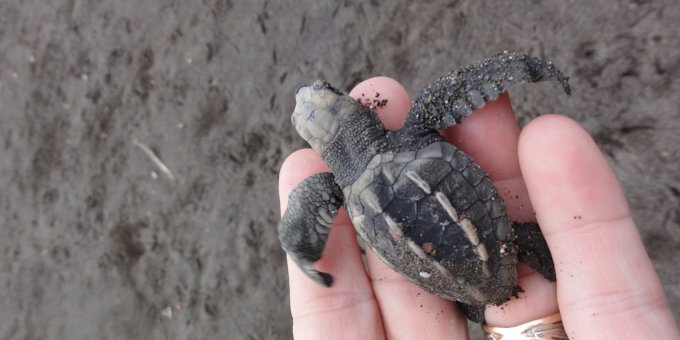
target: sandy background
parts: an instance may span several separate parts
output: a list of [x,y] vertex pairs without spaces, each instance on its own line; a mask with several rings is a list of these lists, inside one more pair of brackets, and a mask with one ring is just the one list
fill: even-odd
[[[275,228],[278,219],[277,172],[286,154],[305,145],[289,124],[295,86],[321,77],[346,90],[369,75],[388,75],[400,80],[412,94],[441,73],[508,48],[548,58],[571,76],[573,96],[563,96],[556,85],[523,87],[510,93],[523,123],[540,112],[556,111],[577,119],[595,136],[625,187],[636,221],[662,280],[677,320],[680,316],[680,95],[680,2],[636,0],[574,1],[431,1],[416,4],[367,1],[320,5],[315,1],[164,1],[2,0],[0,12],[0,339],[284,339],[291,338],[284,253],[279,249]],[[174,179],[163,173],[139,145],[147,146],[172,172]]]

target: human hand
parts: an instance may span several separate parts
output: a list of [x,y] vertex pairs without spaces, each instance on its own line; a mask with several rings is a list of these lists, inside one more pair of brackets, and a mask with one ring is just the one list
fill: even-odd
[[[680,339],[677,328],[666,302],[661,285],[642,244],[618,181],[590,136],[575,122],[563,116],[542,115],[520,132],[506,94],[471,115],[460,124],[443,132],[447,140],[471,156],[490,175],[503,198],[510,217],[514,221],[538,220],[554,259],[558,283],[551,283],[525,266],[519,265],[519,283],[525,292],[501,306],[486,308],[487,324],[500,327],[512,326],[560,312],[569,338],[618,339]],[[425,292],[382,263],[370,250],[366,249],[367,267],[363,264],[352,224],[342,209],[335,220],[321,260],[315,264],[318,269],[332,274],[335,279],[333,286],[326,288],[310,280],[292,261],[288,261],[294,334],[296,339],[464,339],[468,337],[466,320],[454,303]],[[362,82],[349,93],[353,98],[373,98],[375,93],[388,100],[387,105],[375,109],[387,128],[398,129],[405,118],[411,102],[403,87],[389,78],[379,77]],[[287,207],[288,193],[303,179],[316,173],[330,170],[312,149],[304,149],[291,154],[282,165],[279,187],[282,211]]]

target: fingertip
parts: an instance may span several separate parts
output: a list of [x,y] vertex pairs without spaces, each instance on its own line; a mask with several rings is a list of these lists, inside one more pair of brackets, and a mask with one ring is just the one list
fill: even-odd
[[372,108],[386,127],[391,130],[395,130],[401,128],[411,106],[411,99],[406,89],[397,80],[384,76],[378,76],[363,81],[356,85],[349,93],[350,96],[363,104]]
[[519,141],[520,151],[524,151],[534,146],[545,149],[551,147],[536,142],[537,140],[550,141],[552,145],[559,147],[561,144],[566,146],[573,141],[567,140],[564,144],[565,138],[574,138],[578,140],[589,140],[594,145],[589,133],[578,123],[567,116],[550,113],[541,115],[527,124],[521,132]]
[[544,232],[552,232],[549,228],[553,225],[563,229],[593,221],[609,220],[629,215],[628,205],[619,182],[599,148],[588,132],[576,122],[565,116],[549,114],[543,115],[531,122],[522,130],[518,148],[520,163],[531,199]]
[[520,146],[530,146],[536,138],[543,138],[542,135],[549,131],[554,132],[550,134],[557,137],[557,134],[576,133],[583,133],[589,136],[578,123],[566,116],[552,113],[544,114],[532,120],[522,129],[519,142]]

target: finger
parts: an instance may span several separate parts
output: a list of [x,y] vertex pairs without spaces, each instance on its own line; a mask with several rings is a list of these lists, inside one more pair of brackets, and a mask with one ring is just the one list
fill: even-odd
[[[334,284],[329,288],[320,285],[307,277],[292,260],[288,258],[291,310],[293,318],[293,331],[296,339],[357,339],[362,338],[379,339],[384,338],[383,328],[378,306],[373,294],[370,282],[364,269],[353,228],[345,212],[341,210],[335,220],[321,258],[316,264],[319,270],[331,273],[334,277]],[[299,182],[316,173],[329,171],[328,167],[321,159],[317,153],[310,149],[303,149],[292,154],[285,160],[280,172],[279,189],[281,204],[281,211],[285,211],[288,201],[288,194]]]
[[[457,310],[453,303],[424,291],[384,264],[371,250],[367,248],[366,252],[369,272],[382,315],[385,333],[389,339],[413,339],[417,338],[438,339],[462,339],[467,338],[467,332],[466,321]],[[391,78],[383,77],[369,79],[359,84],[350,92],[351,96],[365,104],[373,105],[373,100],[388,100],[385,104],[374,108],[385,126],[392,129],[397,129],[402,126],[411,103],[407,92],[400,84]]]
[[566,329],[571,339],[596,338],[664,339],[680,338],[678,331],[666,302],[661,285],[645,250],[630,214],[621,186],[591,137],[577,123],[565,117],[549,115],[538,118],[528,125],[520,137],[519,150],[522,169],[532,201],[556,265],[558,301]]
[[[489,174],[504,202],[511,220],[516,221],[534,221],[535,217],[519,165],[517,149],[520,130],[507,93],[493,101],[489,102],[464,120],[458,125],[446,130],[444,134],[447,139],[469,155]],[[519,294],[519,298],[511,300],[501,306],[492,306],[487,309],[485,315],[487,323],[497,326],[512,326],[551,314],[557,311],[554,283],[548,281],[541,275],[521,264],[518,268],[519,285],[524,290]]]
[[406,90],[395,80],[388,77],[380,76],[365,80],[358,84],[350,91],[349,95],[364,105],[372,108],[376,113],[385,127],[391,130],[396,130],[402,127],[411,104],[411,100]]

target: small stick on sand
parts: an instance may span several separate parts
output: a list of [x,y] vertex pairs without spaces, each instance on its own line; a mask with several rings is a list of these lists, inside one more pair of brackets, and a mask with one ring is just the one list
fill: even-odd
[[134,145],[140,148],[151,160],[159,169],[163,173],[172,181],[175,181],[175,177],[169,169],[154,153],[150,148],[145,145],[141,143],[136,139],[133,139],[132,141]]

